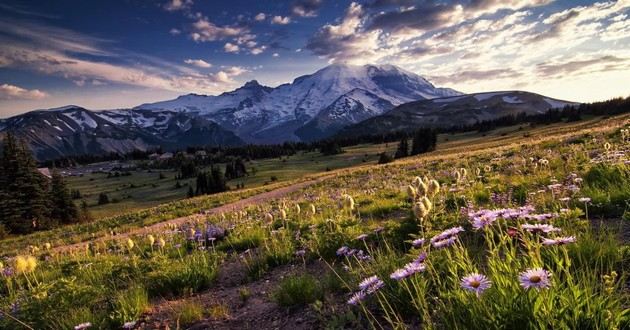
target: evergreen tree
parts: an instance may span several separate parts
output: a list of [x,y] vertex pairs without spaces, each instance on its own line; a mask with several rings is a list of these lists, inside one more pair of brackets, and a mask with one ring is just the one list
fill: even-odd
[[105,193],[103,192],[99,194],[98,201],[98,205],[102,205],[107,204],[110,202],[108,195]]
[[409,149],[408,138],[404,135],[399,144],[396,152],[394,158],[399,159],[399,158],[403,158],[409,156]]
[[189,186],[188,193],[187,191],[187,196],[190,198],[195,196],[195,192],[193,190],[192,186]]
[[0,218],[4,227],[12,233],[20,234],[29,233],[41,227],[48,227],[46,185],[46,179],[37,169],[36,163],[26,145],[15,138],[10,132],[5,136],[0,169]]
[[62,224],[68,224],[78,222],[79,218],[79,213],[72,199],[70,191],[67,187],[61,175],[55,170],[53,170],[50,186],[50,200],[51,204],[50,213],[50,218]]
[[435,150],[437,139],[437,132],[432,129],[424,128],[418,130],[414,133],[411,151],[410,155],[415,155]]

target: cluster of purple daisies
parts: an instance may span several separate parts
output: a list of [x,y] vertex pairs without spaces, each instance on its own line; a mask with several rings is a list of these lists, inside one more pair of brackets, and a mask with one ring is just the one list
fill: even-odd
[[360,260],[368,260],[371,258],[367,253],[360,249],[354,249],[350,248],[347,246],[341,246],[336,252],[337,256],[344,257],[353,257],[353,256]]
[[375,293],[385,285],[385,283],[375,275],[363,280],[359,285],[359,291],[355,292],[352,296],[348,301],[348,304],[354,305],[358,304],[365,299],[370,295]]

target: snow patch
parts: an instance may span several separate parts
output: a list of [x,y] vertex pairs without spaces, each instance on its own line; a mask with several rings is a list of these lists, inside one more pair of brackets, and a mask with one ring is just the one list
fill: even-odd
[[516,104],[525,103],[516,96],[503,96],[502,98],[504,102],[514,104]]
[[567,105],[569,104],[569,103],[556,100],[548,98],[544,98],[545,102],[547,102],[551,107],[552,108],[562,108]]

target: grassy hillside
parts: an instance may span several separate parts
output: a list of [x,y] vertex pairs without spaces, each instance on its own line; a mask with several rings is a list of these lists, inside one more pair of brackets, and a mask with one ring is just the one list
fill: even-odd
[[[628,129],[629,115],[611,118],[531,128],[510,127],[486,135],[464,134],[442,136],[438,151],[384,165],[366,165],[326,172],[322,180],[279,198],[259,202],[234,211],[201,216],[159,227],[146,226],[296,182],[288,181],[258,188],[195,198],[96,222],[0,242],[1,251],[21,255],[3,262],[4,276],[0,278],[0,309],[8,316],[0,317],[0,328],[17,328],[20,321],[36,329],[66,329],[88,321],[95,328],[118,328],[132,321],[135,328],[184,327],[234,329],[251,328],[458,328],[475,329],[520,328],[620,329],[630,327],[627,283],[630,252],[628,237],[630,169],[627,165],[630,139],[621,129]],[[84,241],[106,236],[110,227],[129,236],[110,237],[70,250],[57,248],[77,235]]]
[[[104,218],[155,206],[159,204],[186,198],[189,185],[194,186],[194,179],[179,180],[181,187],[176,189],[176,179],[177,171],[133,171],[131,176],[112,177],[108,178],[106,173],[96,173],[86,174],[82,176],[68,177],[67,181],[71,189],[78,189],[89,206],[89,210],[95,218]],[[256,160],[247,163],[247,168],[250,173],[247,177],[237,179],[227,182],[233,189],[242,182],[246,188],[254,188],[280,181],[287,181],[301,178],[306,175],[364,164],[375,164],[378,159],[378,154],[384,151],[393,152],[397,144],[381,145],[362,145],[345,148],[344,154],[325,156],[318,152],[300,152],[295,155],[279,158]],[[98,195],[105,192],[114,203],[98,205]],[[161,180],[160,173],[165,177]]]
[[[96,173],[67,178],[70,188],[79,190],[87,203],[94,218],[105,218],[151,207],[161,204],[186,198],[189,185],[194,186],[194,179],[180,180],[181,188],[175,188],[177,171],[162,171],[163,179],[159,179],[159,171],[133,171],[131,176],[114,177],[108,178],[106,173]],[[250,161],[247,165],[250,176],[227,182],[234,189],[239,182],[245,184],[245,188],[255,188],[278,181],[288,181],[301,178],[306,175],[367,164],[377,164],[379,153],[384,152],[394,153],[398,143],[361,145],[344,148],[345,153],[337,155],[325,156],[318,152],[299,152],[295,155],[286,157]],[[452,134],[443,134],[439,136],[437,150],[451,152],[473,148],[484,148],[518,141],[528,137],[543,137],[551,133],[556,134],[560,131],[568,131],[592,126],[600,122],[601,118],[587,120],[570,124],[555,124],[532,127],[527,124],[511,127],[506,127],[484,133],[472,132]],[[106,193],[115,203],[97,205],[99,193]]]

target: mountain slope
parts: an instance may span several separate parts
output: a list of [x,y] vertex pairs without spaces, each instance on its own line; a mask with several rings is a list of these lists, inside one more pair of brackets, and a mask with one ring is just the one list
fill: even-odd
[[145,150],[161,146],[168,149],[182,148],[192,145],[240,145],[244,142],[230,132],[223,129],[215,123],[183,113],[164,111],[140,111],[118,110],[94,112],[74,105],[61,108],[35,111],[2,120],[0,132],[10,130],[27,143],[38,159],[42,160],[71,155],[89,154],[124,153],[136,150]]
[[367,65],[363,66],[331,65],[312,74],[298,77],[291,83],[272,88],[261,86],[255,80],[234,91],[216,96],[187,95],[174,100],[138,106],[136,109],[153,110],[166,110],[196,113],[219,124],[224,128],[233,131],[245,141],[253,143],[278,143],[290,140],[311,140],[327,136],[346,125],[356,123],[372,116],[381,114],[400,104],[417,100],[456,95],[461,93],[450,89],[437,88],[423,78],[415,74],[390,65]]
[[411,130],[421,127],[446,127],[461,125],[473,124],[478,121],[494,119],[503,116],[520,113],[533,114],[542,113],[552,108],[559,108],[576,103],[554,99],[533,93],[518,91],[503,91],[471,94],[411,102],[397,107],[383,115],[373,117],[359,123],[346,127],[337,134],[341,136],[354,136],[370,134],[378,134],[395,131],[406,130]]

